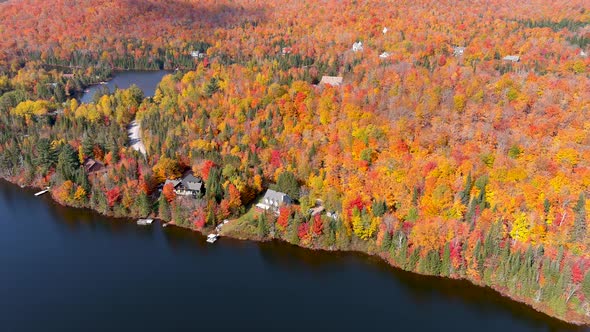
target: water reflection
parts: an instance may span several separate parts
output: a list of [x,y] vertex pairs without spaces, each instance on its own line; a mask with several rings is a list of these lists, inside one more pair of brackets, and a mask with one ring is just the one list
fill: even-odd
[[547,331],[587,331],[588,329],[574,325],[565,323],[539,312],[528,306],[505,297],[488,287],[481,287],[462,280],[456,280],[420,275],[392,267],[380,258],[354,252],[332,252],[304,249],[296,246],[274,241],[258,244],[259,252],[265,263],[286,271],[295,271],[303,269],[310,270],[314,272],[335,272],[350,268],[357,269],[364,269],[381,274],[391,281],[391,284],[400,284],[412,301],[418,304],[431,302],[433,298],[437,298],[443,302],[452,302],[466,304],[483,315],[491,315],[495,312],[510,311],[515,318],[528,323],[535,329],[539,329]]

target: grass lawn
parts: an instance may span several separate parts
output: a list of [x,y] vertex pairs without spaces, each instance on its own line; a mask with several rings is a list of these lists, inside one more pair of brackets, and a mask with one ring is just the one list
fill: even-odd
[[257,233],[257,228],[255,224],[250,221],[255,220],[259,213],[256,211],[256,207],[253,204],[248,211],[237,219],[233,219],[223,226],[219,234],[223,235],[241,237],[245,235],[253,235]]

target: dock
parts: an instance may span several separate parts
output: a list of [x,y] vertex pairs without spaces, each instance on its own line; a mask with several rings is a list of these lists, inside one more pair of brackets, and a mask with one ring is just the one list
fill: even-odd
[[209,234],[207,237],[207,238],[206,242],[211,243],[211,244],[215,242],[216,242],[217,238],[218,240],[219,235],[217,234]]
[[153,221],[153,219],[141,219],[137,220],[137,225],[151,225]]
[[40,196],[48,192],[49,192],[49,187],[47,187],[47,189],[40,191],[34,194],[36,196]]

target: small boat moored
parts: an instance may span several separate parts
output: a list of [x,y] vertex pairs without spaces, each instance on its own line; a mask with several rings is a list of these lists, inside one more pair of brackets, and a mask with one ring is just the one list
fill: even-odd
[[137,225],[141,225],[143,226],[147,225],[151,225],[151,224],[153,221],[153,219],[138,219],[137,221]]
[[218,236],[217,234],[209,234],[207,237],[207,242],[209,243],[213,243],[217,240]]

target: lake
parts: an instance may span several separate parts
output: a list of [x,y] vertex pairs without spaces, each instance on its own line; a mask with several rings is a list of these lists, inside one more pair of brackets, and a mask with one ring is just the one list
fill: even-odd
[[206,243],[204,237],[196,233],[172,227],[162,228],[158,222],[146,228],[138,226],[129,220],[107,218],[88,210],[60,207],[47,195],[36,198],[32,189],[23,189],[0,180],[0,331],[167,331],[171,330],[366,331],[560,331],[582,330],[538,313],[524,305],[513,302],[488,289],[477,287],[466,282],[419,276],[392,268],[378,259],[359,254],[315,252],[281,243],[255,243],[222,238],[212,245]]
[[93,95],[105,86],[112,92],[117,87],[121,89],[129,88],[133,84],[135,84],[144,92],[145,96],[150,97],[154,95],[156,87],[163,77],[171,72],[161,70],[163,71],[126,71],[114,73],[113,78],[104,85],[94,85],[89,87],[87,92],[83,93],[79,100],[83,103],[89,103],[93,101]]

